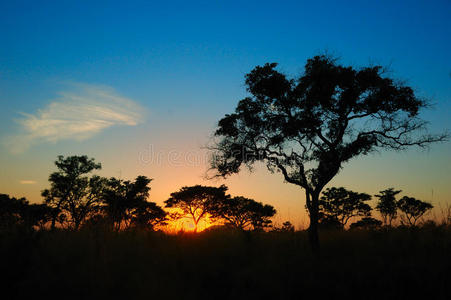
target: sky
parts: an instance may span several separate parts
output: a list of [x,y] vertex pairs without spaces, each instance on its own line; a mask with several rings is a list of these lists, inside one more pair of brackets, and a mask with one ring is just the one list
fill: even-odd
[[[208,167],[208,151],[204,148],[209,142],[219,119],[234,110],[239,100],[247,96],[243,76],[256,66],[269,62],[279,62],[279,70],[293,76],[301,75],[306,59],[326,52],[340,58],[340,63],[357,67],[378,64],[389,68],[390,75],[413,87],[418,96],[428,98],[434,106],[420,115],[429,123],[430,131],[437,134],[451,128],[451,1],[159,1],[0,1],[0,192],[41,202],[40,191],[48,186],[48,175],[55,170],[54,163],[58,155],[87,155],[102,163],[100,175],[131,179],[143,174],[153,179],[150,199],[160,204],[181,187],[197,184],[214,185],[227,184],[232,195],[241,195],[275,206],[278,211],[276,222],[290,221],[297,226],[305,226],[304,191],[283,181],[281,174],[271,174],[259,165],[253,173],[245,171],[224,180],[207,180],[204,175]],[[351,160],[329,184],[371,194],[390,187],[403,190],[402,194],[430,201],[438,208],[451,203],[451,142],[431,146],[428,150],[411,149],[400,153],[382,152]]]

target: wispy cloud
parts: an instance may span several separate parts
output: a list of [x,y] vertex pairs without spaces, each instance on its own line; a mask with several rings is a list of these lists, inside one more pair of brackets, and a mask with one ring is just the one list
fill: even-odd
[[36,181],[30,180],[20,180],[19,182],[21,183],[19,184],[30,185],[36,184]]
[[118,95],[115,90],[109,87],[76,83],[71,83],[66,90],[58,93],[59,97],[44,108],[39,110],[34,114],[21,113],[24,118],[17,120],[22,129],[22,133],[9,138],[7,142],[8,147],[13,153],[17,153],[25,151],[33,144],[40,142],[56,142],[62,140],[82,140],[90,138],[102,131],[112,126],[120,125],[134,126],[143,121],[142,109],[138,104],[131,100]]

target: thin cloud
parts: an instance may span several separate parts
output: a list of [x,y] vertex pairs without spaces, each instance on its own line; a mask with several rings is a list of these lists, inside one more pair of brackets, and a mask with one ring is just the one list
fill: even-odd
[[131,100],[118,95],[115,90],[109,87],[76,83],[70,83],[70,89],[59,93],[59,98],[49,104],[44,108],[39,110],[34,114],[20,113],[24,117],[17,121],[21,126],[22,133],[12,137],[8,140],[7,144],[13,153],[17,153],[25,151],[32,145],[39,142],[56,142],[62,140],[84,140],[90,138],[104,130],[113,126],[119,125],[128,126],[135,126],[143,121],[142,109],[138,104]]
[[36,181],[30,180],[20,180],[20,182],[19,180],[20,184],[27,185],[32,185],[37,183]]

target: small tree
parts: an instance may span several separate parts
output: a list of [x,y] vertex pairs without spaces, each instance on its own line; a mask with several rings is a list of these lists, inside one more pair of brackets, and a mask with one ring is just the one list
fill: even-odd
[[380,213],[383,219],[385,225],[391,226],[392,222],[397,216],[397,206],[396,195],[402,191],[400,190],[396,191],[393,187],[385,190],[378,192],[381,193],[374,196],[380,199],[376,207],[376,208]]
[[342,187],[339,188],[333,187],[325,190],[322,196],[319,200],[319,216],[320,222],[325,219],[328,220],[332,219],[336,220],[340,223],[342,228],[343,228],[352,217],[370,217],[372,208],[365,202],[371,200],[371,196],[365,193],[359,193],[348,190]]
[[28,205],[28,201],[24,198],[19,198],[11,197],[6,194],[0,194],[0,228],[6,229],[14,227],[23,223],[22,214],[26,205]]
[[433,205],[429,203],[416,199],[412,197],[405,196],[397,202],[397,206],[401,212],[403,212],[406,219],[410,226],[415,226],[417,221],[428,211],[432,209]]
[[293,232],[296,230],[290,221],[285,221],[282,225],[281,227],[275,227],[273,230],[273,231],[278,232]]
[[125,181],[114,178],[110,178],[107,183],[107,187],[104,191],[102,197],[103,209],[114,230],[126,229],[132,226],[143,228],[152,229],[157,225],[163,225],[166,219],[166,212],[159,206],[156,203],[147,201],[151,189],[148,184],[153,180],[144,176],[139,176],[133,181]]
[[170,198],[164,201],[166,208],[179,208],[182,212],[181,217],[187,217],[192,219],[195,228],[193,232],[197,232],[199,222],[207,217],[211,210],[211,208],[214,203],[222,201],[229,196],[225,194],[228,189],[224,184],[219,187],[213,187],[198,185],[189,187],[183,187],[177,192],[171,193]]
[[40,204],[31,204],[27,205],[22,217],[27,227],[32,228],[36,227],[40,229],[44,229],[48,223],[52,218],[53,213],[53,209],[44,203]]
[[382,224],[382,222],[381,221],[371,217],[365,217],[360,220],[351,224],[350,227],[350,229],[360,229],[373,230],[379,228]]
[[149,230],[154,230],[156,226],[166,225],[167,217],[167,212],[163,210],[160,206],[153,202],[146,202],[148,201],[142,203],[136,208],[134,213],[131,219],[131,225],[137,228]]
[[240,197],[224,198],[220,201],[215,202],[209,207],[213,218],[225,220],[227,224],[239,229],[244,230],[248,229],[259,230],[270,226],[272,222],[270,219],[277,213],[273,206],[263,204],[252,199],[239,196]]
[[91,176],[93,177],[83,176],[90,173],[94,170],[101,169],[101,164],[96,162],[85,155],[83,156],[68,156],[70,157],[58,156],[58,161],[55,161],[58,171],[51,174],[49,180],[51,185],[50,189],[41,191],[47,205],[53,208],[53,212],[51,223],[52,230],[60,214],[64,214],[72,228],[77,230],[83,221],[93,212],[98,208],[100,196],[104,187],[105,179],[98,176]]
[[281,172],[286,182],[296,185],[305,190],[306,205],[310,216],[309,235],[312,248],[315,253],[319,252],[318,224],[319,214],[319,197],[323,189],[338,173],[345,163],[352,159],[381,149],[400,150],[412,146],[426,146],[430,143],[447,140],[448,134],[437,135],[421,134],[427,125],[419,116],[420,111],[428,106],[427,102],[417,97],[412,88],[384,75],[381,66],[371,66],[358,69],[338,64],[335,59],[325,56],[316,56],[307,60],[302,76],[291,79],[276,70],[277,63],[269,63],[255,68],[246,75],[245,82],[250,95],[239,102],[234,112],[226,115],[219,121],[215,135],[217,139],[211,147],[212,151],[211,166],[218,176],[227,176],[239,172],[243,164],[251,169],[255,162],[264,161],[269,170]]
[[33,229],[36,227],[42,229],[51,217],[52,209],[45,204],[31,204],[24,198],[17,198],[4,194],[0,194],[0,228],[9,228],[19,226],[29,229]]

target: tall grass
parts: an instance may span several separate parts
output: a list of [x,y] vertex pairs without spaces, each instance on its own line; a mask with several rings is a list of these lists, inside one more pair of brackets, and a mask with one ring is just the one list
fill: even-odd
[[423,297],[427,299],[451,299],[451,229],[447,226],[431,226],[420,229],[393,229],[386,231],[335,231],[321,232],[322,254],[318,260],[310,253],[306,232],[268,232],[208,231],[197,234],[185,233],[170,235],[158,232],[133,231],[125,232],[110,232],[100,228],[76,232],[60,231],[50,232],[46,231],[34,232],[9,231],[0,233],[0,252],[2,259],[2,293],[12,293],[10,299],[42,296],[48,298],[71,299],[244,299],[300,299],[313,297],[317,299],[326,297],[356,299],[402,299]]

